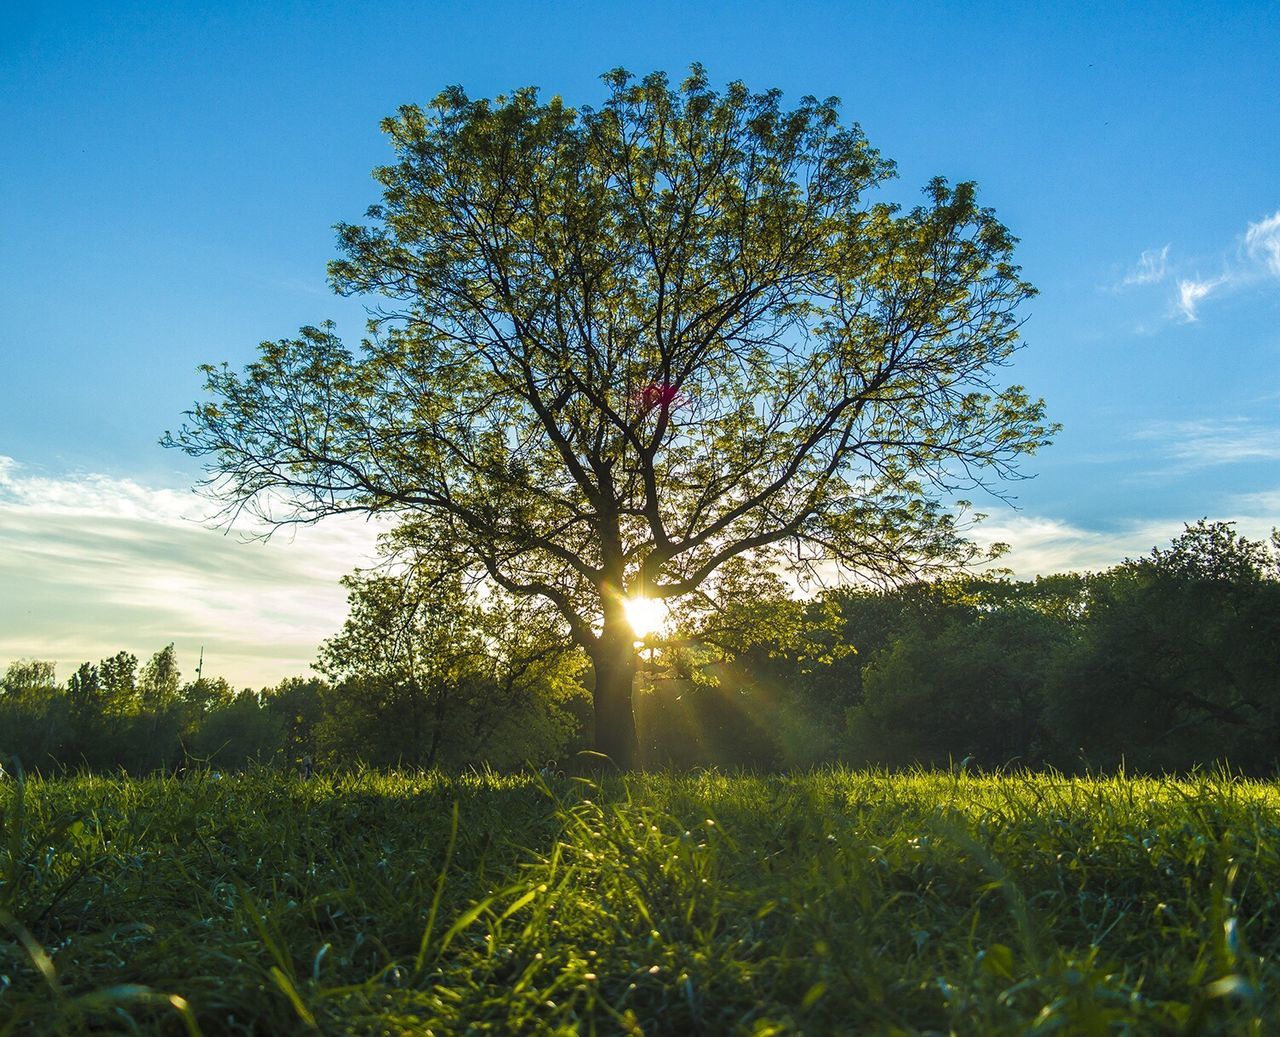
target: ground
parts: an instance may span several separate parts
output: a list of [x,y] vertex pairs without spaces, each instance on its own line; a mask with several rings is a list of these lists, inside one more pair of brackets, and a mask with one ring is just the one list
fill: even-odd
[[973,1034],[1280,1033],[1280,787],[1216,775],[1174,780],[919,772],[898,775],[830,770],[797,776],[634,775],[597,782],[529,776],[351,775],[304,780],[274,772],[137,780],[89,776],[7,783],[0,867],[0,1032],[287,1033]]

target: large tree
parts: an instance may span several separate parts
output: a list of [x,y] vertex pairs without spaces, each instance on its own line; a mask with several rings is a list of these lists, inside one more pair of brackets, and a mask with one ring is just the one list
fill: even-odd
[[604,76],[608,95],[601,107],[573,109],[530,88],[475,101],[456,86],[383,122],[397,161],[375,171],[384,193],[364,225],[339,225],[342,257],[329,267],[338,293],[382,297],[359,353],[346,350],[329,325],[268,344],[241,375],[223,366],[205,368],[210,397],[168,443],[209,459],[210,485],[234,517],[248,506],[274,526],[352,510],[392,514],[449,539],[476,570],[511,593],[545,597],[593,661],[596,746],[624,767],[636,759],[632,696],[636,641],[624,604],[633,595],[672,600],[711,585],[724,562],[747,555],[755,566],[827,566],[886,575],[966,562],[976,552],[950,505],[953,491],[1010,477],[1018,458],[1048,440],[1042,403],[995,379],[1019,344],[1017,306],[1034,292],[1011,261],[1014,240],[968,183],[929,182],[924,204],[908,211],[866,197],[895,172],[854,125],[842,125],[834,98],[783,109],[778,91],[755,94],[738,82],[716,93],[698,65],[677,90],[658,72],[638,81],[622,70]]

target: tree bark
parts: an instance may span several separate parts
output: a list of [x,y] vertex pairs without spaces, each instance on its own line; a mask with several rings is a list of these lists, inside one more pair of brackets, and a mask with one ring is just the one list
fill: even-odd
[[624,616],[612,616],[607,609],[603,632],[591,651],[595,675],[593,698],[596,750],[608,757],[613,766],[626,771],[640,765],[632,698],[636,660],[633,631]]

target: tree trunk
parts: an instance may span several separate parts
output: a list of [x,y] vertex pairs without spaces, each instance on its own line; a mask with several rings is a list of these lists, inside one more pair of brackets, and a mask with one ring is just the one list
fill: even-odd
[[603,633],[591,652],[595,674],[593,699],[595,726],[595,750],[606,756],[615,767],[628,771],[638,765],[638,745],[632,701],[633,684],[636,662],[633,633],[624,616],[614,617],[606,614]]
[[426,769],[431,769],[435,767],[442,738],[442,732],[446,714],[446,699],[447,693],[443,686],[438,688],[434,705],[434,718],[429,749],[426,765]]

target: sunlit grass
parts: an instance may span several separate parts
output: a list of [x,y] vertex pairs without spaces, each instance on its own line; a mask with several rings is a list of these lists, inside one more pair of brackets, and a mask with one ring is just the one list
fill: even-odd
[[902,775],[833,771],[786,777],[639,775],[598,783],[491,775],[353,776],[306,781],[267,772],[238,777],[137,780],[91,777],[9,784],[0,846],[0,1032],[289,1033],[949,1033],[966,1034],[1279,1033],[1280,794],[1274,784],[1205,777],[1174,781],[919,773]]

